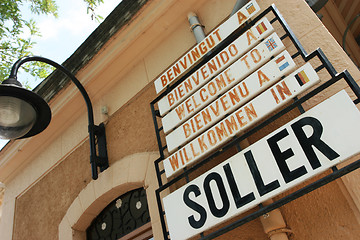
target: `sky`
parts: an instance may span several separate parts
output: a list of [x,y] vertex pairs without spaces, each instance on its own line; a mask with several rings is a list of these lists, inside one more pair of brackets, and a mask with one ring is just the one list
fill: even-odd
[[[75,51],[100,24],[96,21],[91,19],[91,15],[87,13],[87,4],[82,0],[56,0],[58,7],[58,19],[52,16],[31,14],[29,10],[25,6],[22,10],[23,16],[26,19],[33,18],[36,22],[42,36],[32,39],[37,43],[32,50],[33,54],[48,58],[60,64],[72,55]],[[122,0],[104,0],[104,3],[97,8],[96,13],[105,19]],[[27,79],[21,79],[20,71],[18,77],[21,82],[29,81],[30,87],[35,88],[42,80],[35,81],[26,75],[22,76]],[[0,150],[8,141],[6,140],[0,140]]]
[[[82,0],[56,0],[58,7],[58,19],[52,16],[42,15],[31,15],[29,11],[24,10],[24,17],[32,17],[37,23],[37,25],[42,36],[40,37],[35,37],[33,40],[37,43],[32,51],[35,55],[39,55],[50,59],[60,64],[70,57],[73,53],[100,24],[96,21],[91,19],[91,15],[87,13],[87,4]],[[105,18],[122,0],[104,0],[104,3],[99,6],[96,11],[97,14]],[[30,86],[34,87],[40,82],[33,82]]]

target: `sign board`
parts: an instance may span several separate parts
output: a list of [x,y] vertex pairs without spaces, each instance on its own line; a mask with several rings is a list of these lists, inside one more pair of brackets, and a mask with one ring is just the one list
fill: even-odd
[[190,97],[161,119],[164,128],[164,132],[167,133],[175,127],[192,116],[209,103],[228,90],[233,86],[246,77],[265,63],[270,60],[271,57],[275,56],[286,48],[276,33],[273,33],[261,43],[252,49],[246,54],[202,87]]
[[[191,140],[196,136],[201,133],[223,117],[236,109],[278,81],[281,77],[285,76],[295,69],[295,64],[290,55],[286,50],[245,79],[236,85],[231,89],[222,95],[209,105],[207,106],[179,127],[166,136],[166,140],[173,138],[177,141],[179,145]],[[226,70],[236,84],[243,74],[243,69],[235,67],[234,69],[230,68]],[[190,106],[185,104],[183,111]],[[208,98],[212,95],[202,95]],[[198,102],[196,106],[201,105],[202,102]],[[205,91],[199,94],[207,93]],[[177,117],[182,117],[181,115],[177,115]],[[174,119],[171,123],[175,123]],[[180,111],[176,113],[181,113]]]
[[357,137],[360,133],[360,113],[344,90],[343,91],[326,100],[260,140],[162,199],[163,200],[169,232],[172,240],[187,239],[244,212],[273,197],[303,182],[360,152],[360,143]]
[[158,106],[161,117],[171,109],[172,109],[194,92],[213,77],[223,70],[241,56],[259,43],[263,39],[270,35],[274,30],[267,18],[264,18],[256,23],[253,27],[248,30],[219,53],[200,68],[193,73],[158,102]]
[[236,13],[227,20],[217,28],[207,35],[208,36],[184,55],[177,61],[160,75],[154,82],[156,91],[158,93],[168,86],[171,82],[175,81],[186,72],[194,65],[201,60],[203,56],[204,56],[225,39],[232,33],[241,26],[252,17],[256,15],[260,10],[260,8],[256,2],[257,1],[252,0],[243,7]]
[[[272,112],[289,102],[293,98],[311,87],[319,81],[319,77],[309,63],[307,63],[284,79],[280,81],[243,106],[187,144],[179,150],[172,154],[163,161],[166,175],[168,178],[188,165],[194,162],[222,146],[236,135],[238,135]],[[177,144],[169,141],[167,146],[176,146]]]

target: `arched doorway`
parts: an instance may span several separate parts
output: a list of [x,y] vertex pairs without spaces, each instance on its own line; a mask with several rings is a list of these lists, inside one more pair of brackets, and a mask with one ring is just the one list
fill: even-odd
[[152,234],[146,192],[144,188],[139,188],[128,192],[118,197],[102,210],[102,211],[93,221],[86,231],[86,240],[116,240],[121,239],[146,240],[152,238]]
[[[132,191],[140,188],[147,192],[147,203],[149,203],[149,210],[151,218],[151,222],[145,224],[134,231],[120,238],[120,240],[137,240],[150,239],[152,234],[156,239],[160,233],[154,225],[160,224],[160,221],[155,203],[156,199],[155,190],[158,186],[153,162],[159,157],[157,152],[145,152],[143,153],[136,153],[125,157],[111,164],[110,168],[103,172],[96,181],[92,180],[78,195],[68,209],[59,226],[59,240],[87,240],[86,232],[89,227],[106,207],[110,205],[120,197]],[[112,239],[110,238],[102,238],[105,239]]]

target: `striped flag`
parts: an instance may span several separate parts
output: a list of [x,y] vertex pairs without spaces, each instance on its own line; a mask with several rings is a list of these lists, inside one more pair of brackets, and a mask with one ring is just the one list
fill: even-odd
[[263,23],[265,22],[262,22],[256,26],[256,28],[260,35],[267,30],[267,28],[265,24]]
[[276,64],[278,64],[280,71],[283,71],[287,66],[288,68],[289,64],[286,60],[284,55],[281,56],[275,60]]
[[300,86],[301,86],[307,83],[308,81],[309,83],[309,79],[304,70],[295,75],[295,77]]
[[249,15],[250,14],[251,14],[256,11],[256,10],[253,4],[252,3],[250,4],[246,7],[246,9]]

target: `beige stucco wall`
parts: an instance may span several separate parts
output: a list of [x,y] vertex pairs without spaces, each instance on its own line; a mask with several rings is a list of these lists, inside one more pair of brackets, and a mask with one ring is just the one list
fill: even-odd
[[[148,3],[128,26],[118,32],[99,53],[77,76],[84,84],[93,102],[96,122],[106,121],[106,128],[110,166],[96,181],[91,180],[87,136],[87,120],[83,100],[75,88],[71,85],[62,91],[52,100],[51,105],[54,116],[49,128],[40,135],[27,140],[20,140],[10,144],[0,154],[2,161],[11,162],[6,165],[0,165],[6,172],[2,179],[6,186],[2,216],[0,224],[0,238],[5,240],[16,239],[72,239],[85,239],[82,233],[91,221],[112,199],[139,186],[144,186],[147,191],[155,239],[162,239],[154,193],[157,185],[153,162],[157,157],[157,144],[149,104],[156,96],[152,81],[168,66],[195,44],[195,40],[189,29],[187,15],[189,11],[197,13],[207,33],[225,19],[233,8],[235,1],[207,0],[153,0]],[[287,226],[293,231],[291,239],[353,239],[360,234],[359,229],[360,190],[358,186],[360,175],[358,171],[348,175],[281,208]],[[276,5],[308,53],[320,47],[338,71],[348,69],[356,81],[360,82],[360,73],[304,1],[294,0],[277,0]],[[266,239],[259,218],[221,237],[221,239]],[[342,86],[329,90],[304,108],[308,108],[342,88]],[[273,2],[269,0],[257,0],[263,10]],[[100,110],[103,105],[109,108],[109,116],[102,115]],[[258,135],[251,142],[262,136]],[[322,81],[328,80],[323,76]],[[272,127],[279,126],[281,122]],[[289,42],[283,41],[289,46]]]

